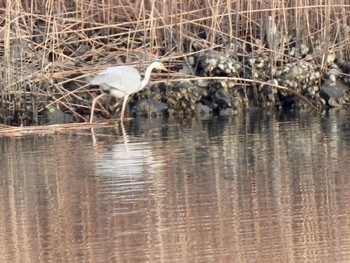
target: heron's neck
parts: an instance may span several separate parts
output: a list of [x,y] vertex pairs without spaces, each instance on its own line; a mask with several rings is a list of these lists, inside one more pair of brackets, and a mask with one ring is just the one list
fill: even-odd
[[154,68],[154,67],[152,64],[146,69],[143,80],[141,81],[140,90],[144,88],[148,83],[149,82],[151,73]]

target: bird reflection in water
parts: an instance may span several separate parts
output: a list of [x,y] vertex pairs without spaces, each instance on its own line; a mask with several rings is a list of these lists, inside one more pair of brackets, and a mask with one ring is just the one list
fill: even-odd
[[[101,191],[100,193],[104,195],[106,200],[115,204],[126,203],[136,203],[135,197],[143,196],[143,192],[147,189],[153,188],[156,182],[155,177],[160,169],[164,164],[164,159],[158,158],[154,149],[154,145],[148,141],[143,141],[133,131],[133,126],[129,127],[130,122],[115,122],[115,132],[101,132],[92,127],[93,149],[93,164],[95,176],[99,183]],[[124,207],[116,204],[114,212],[119,213],[125,213]],[[127,213],[138,213],[137,209],[132,211],[128,210]]]

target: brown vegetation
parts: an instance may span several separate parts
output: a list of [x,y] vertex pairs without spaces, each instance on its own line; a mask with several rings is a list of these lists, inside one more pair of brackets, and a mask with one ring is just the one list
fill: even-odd
[[[181,63],[185,63],[190,55],[209,50],[214,50],[229,53],[234,56],[252,56],[256,49],[270,53],[271,64],[284,63],[286,57],[292,58],[286,50],[296,46],[292,59],[302,60],[303,48],[312,49],[312,55],[318,57],[320,70],[327,68],[327,58],[331,53],[337,60],[348,61],[350,56],[349,34],[350,14],[350,6],[346,0],[323,1],[319,0],[278,1],[234,0],[225,1],[201,0],[182,1],[158,0],[112,0],[108,1],[60,0],[53,1],[23,0],[1,0],[0,5],[0,119],[7,124],[22,124],[37,123],[40,113],[47,107],[54,106],[72,114],[75,120],[83,122],[90,107],[92,89],[86,85],[89,77],[106,66],[126,63],[141,68],[155,57],[160,57],[167,62],[170,69],[176,71]],[[240,54],[240,46],[260,48],[251,48],[252,53]]]

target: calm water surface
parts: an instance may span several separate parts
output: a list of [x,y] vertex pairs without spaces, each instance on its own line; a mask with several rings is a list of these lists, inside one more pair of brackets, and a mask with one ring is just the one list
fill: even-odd
[[251,114],[205,120],[178,121],[172,120],[132,120],[125,123],[125,133],[119,126],[106,128],[16,137],[0,137],[1,166],[0,189],[0,262],[290,262],[350,262],[350,112],[332,111],[324,114],[301,115],[289,114],[281,116]]

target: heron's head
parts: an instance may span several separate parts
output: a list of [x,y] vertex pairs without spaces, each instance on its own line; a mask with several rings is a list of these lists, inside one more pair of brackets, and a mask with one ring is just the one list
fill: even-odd
[[159,69],[159,70],[168,71],[166,68],[159,59],[155,59],[152,63],[151,66],[152,64],[152,68]]

